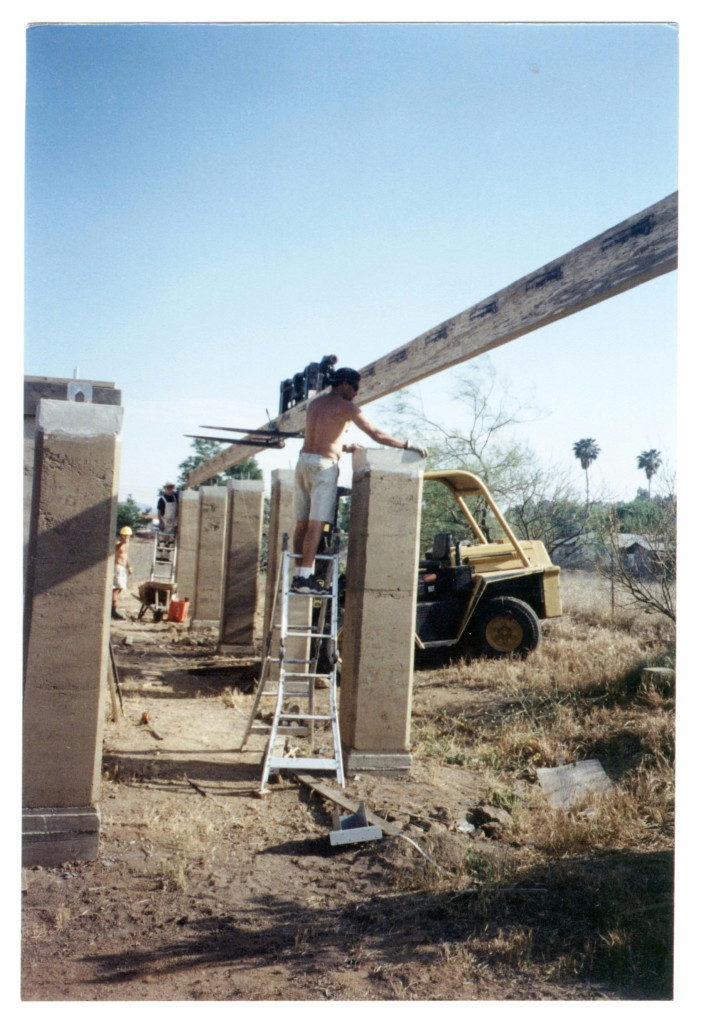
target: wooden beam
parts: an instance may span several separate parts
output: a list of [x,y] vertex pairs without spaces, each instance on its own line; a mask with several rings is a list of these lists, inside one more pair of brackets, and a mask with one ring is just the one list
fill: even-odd
[[[677,267],[677,192],[656,203],[428,331],[361,369],[361,386],[356,402],[362,406],[522,336],[673,270]],[[188,475],[188,486],[196,485],[265,448],[243,451],[232,445]],[[302,402],[265,426],[297,431],[303,429],[307,402]]]

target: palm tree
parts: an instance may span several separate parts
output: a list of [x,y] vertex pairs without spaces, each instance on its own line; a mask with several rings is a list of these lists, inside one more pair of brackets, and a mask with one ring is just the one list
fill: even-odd
[[586,505],[589,506],[589,491],[588,470],[593,461],[595,461],[600,452],[600,448],[593,438],[584,438],[574,443],[573,448],[575,458],[579,460],[585,473],[586,487]]
[[648,500],[651,500],[651,483],[652,477],[656,474],[662,463],[661,453],[653,448],[638,455],[637,460],[637,467],[645,471],[648,482]]

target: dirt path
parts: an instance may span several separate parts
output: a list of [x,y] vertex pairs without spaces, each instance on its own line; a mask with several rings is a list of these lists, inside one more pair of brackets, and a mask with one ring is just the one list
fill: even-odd
[[[377,842],[330,847],[331,807],[290,776],[278,782],[265,800],[257,796],[263,737],[252,737],[250,751],[238,750],[253,697],[240,691],[254,680],[260,664],[253,657],[219,657],[214,636],[190,635],[184,626],[146,620],[113,623],[113,639],[123,695],[124,714],[106,723],[101,808],[103,824],[99,857],[93,862],[24,871],[22,999],[47,1001],[122,1000],[368,1000],[583,999],[602,998],[592,987],[558,985],[545,970],[536,978],[524,976],[510,959],[480,955],[485,942],[466,940],[473,922],[463,903],[438,898],[453,867],[464,862],[467,839],[456,827],[484,792],[482,780],[463,768],[429,769],[417,762],[407,777],[365,777],[348,780],[346,795],[401,826],[411,842],[387,836]],[[123,608],[135,616],[139,606],[126,597]],[[431,883],[421,892],[416,885],[422,877]]]

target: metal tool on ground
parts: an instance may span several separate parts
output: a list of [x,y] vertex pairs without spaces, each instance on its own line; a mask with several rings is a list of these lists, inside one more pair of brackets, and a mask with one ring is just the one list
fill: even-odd
[[335,809],[332,814],[334,829],[329,834],[330,845],[334,846],[358,843],[381,839],[383,834],[380,826],[369,822],[365,805],[362,801],[354,813],[342,815]]
[[109,645],[109,657],[107,674],[112,706],[112,720],[116,722],[119,718],[120,714],[124,714],[124,706],[120,680],[115,658],[113,646],[110,640]]
[[[329,593],[322,595],[308,595],[295,592],[292,588],[296,557],[288,548],[288,535],[284,534],[269,633],[266,639],[260,679],[241,745],[243,751],[250,734],[268,734],[268,739],[264,753],[260,793],[266,793],[270,774],[287,769],[297,772],[302,770],[333,771],[340,786],[345,786],[337,706],[338,624],[338,553],[317,555]],[[257,718],[262,700],[268,697],[273,698],[275,703],[269,724]],[[291,751],[289,743],[292,736],[300,743],[300,749]],[[317,741],[330,747],[329,756],[323,756],[323,747],[317,747]],[[319,662],[323,652],[326,671],[319,671]],[[291,615],[291,603],[296,613]]]

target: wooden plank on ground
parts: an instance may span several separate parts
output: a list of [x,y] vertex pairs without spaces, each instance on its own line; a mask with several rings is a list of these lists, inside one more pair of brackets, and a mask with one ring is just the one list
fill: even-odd
[[[358,802],[351,800],[327,784],[309,775],[299,772],[292,773],[305,785],[323,797],[352,812],[358,811]],[[368,823],[378,826],[388,835],[396,836],[402,833],[402,828],[385,820],[366,809],[365,812]]]
[[[363,405],[472,358],[677,268],[677,192],[669,196],[465,310],[361,369],[362,382],[356,403]],[[188,486],[195,486],[265,448],[231,446],[188,474]],[[264,426],[297,432],[304,427],[307,402],[302,402]]]
[[536,769],[538,780],[551,806],[557,808],[567,808],[579,803],[599,793],[604,793],[612,790],[612,784],[599,761],[595,758],[552,768]]

